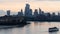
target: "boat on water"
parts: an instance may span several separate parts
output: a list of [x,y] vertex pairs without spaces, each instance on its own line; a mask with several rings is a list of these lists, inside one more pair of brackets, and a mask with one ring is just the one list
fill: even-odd
[[49,28],[49,32],[56,32],[60,30],[56,27],[52,27],[54,28]]

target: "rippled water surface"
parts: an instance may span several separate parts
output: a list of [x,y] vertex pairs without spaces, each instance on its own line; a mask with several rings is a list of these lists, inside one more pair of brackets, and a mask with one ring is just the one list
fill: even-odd
[[[5,28],[1,29],[0,30],[0,34],[60,34],[60,22],[31,22],[33,21],[30,22],[31,24],[25,26],[20,28],[21,27],[17,28],[11,28],[3,29]],[[59,31],[58,32],[54,32],[50,33],[48,32],[48,28],[50,28],[51,27],[55,27],[59,28]],[[1,27],[1,26],[0,25],[0,27]]]

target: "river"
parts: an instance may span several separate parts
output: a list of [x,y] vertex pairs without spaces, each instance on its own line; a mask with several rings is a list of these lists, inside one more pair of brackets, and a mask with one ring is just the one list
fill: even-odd
[[[23,27],[11,28],[3,29],[5,28],[0,29],[0,34],[60,34],[60,22],[36,22],[30,21],[31,24],[29,24]],[[50,28],[51,27],[55,27],[59,28],[59,31],[58,32],[54,32],[50,33],[48,32],[48,28]],[[1,26],[0,25],[0,27],[1,27]]]

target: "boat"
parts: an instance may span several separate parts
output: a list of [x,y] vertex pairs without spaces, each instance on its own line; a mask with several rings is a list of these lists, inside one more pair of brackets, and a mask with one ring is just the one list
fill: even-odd
[[56,32],[60,30],[56,27],[52,27],[54,28],[49,28],[49,32]]

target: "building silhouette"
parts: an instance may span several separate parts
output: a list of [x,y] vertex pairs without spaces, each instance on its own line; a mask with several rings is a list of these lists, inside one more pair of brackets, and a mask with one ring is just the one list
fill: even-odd
[[18,12],[18,16],[23,16],[23,10],[21,9],[22,10]]
[[42,12],[40,8],[39,9],[39,14],[42,14]]
[[40,13],[44,15],[44,11],[40,11],[42,12]]
[[52,16],[55,16],[56,15],[54,11],[52,14]]
[[10,16],[10,10],[7,10],[7,16]]
[[32,9],[30,9],[29,13],[30,11],[29,16],[32,17]]
[[21,8],[21,16],[23,16],[23,10]]
[[25,15],[26,17],[30,17],[32,14],[32,9],[30,9],[30,5],[28,4],[26,4],[25,9]]
[[7,10],[7,16],[6,15],[3,17],[7,18],[6,17],[11,17],[9,18],[13,17],[17,18],[23,16],[24,19],[30,21],[30,20],[33,21],[60,21],[60,15],[59,11],[57,16],[54,11],[52,14],[48,12],[49,13],[46,13],[42,10],[39,8],[40,9],[35,9],[34,12],[34,14],[32,10],[33,9],[31,9],[29,4],[26,4],[24,13],[23,15],[23,10],[21,9],[18,13],[17,15],[10,15],[10,10]]
[[58,16],[60,16],[60,13],[58,11]]
[[36,8],[34,12],[34,17],[38,16],[38,10]]

